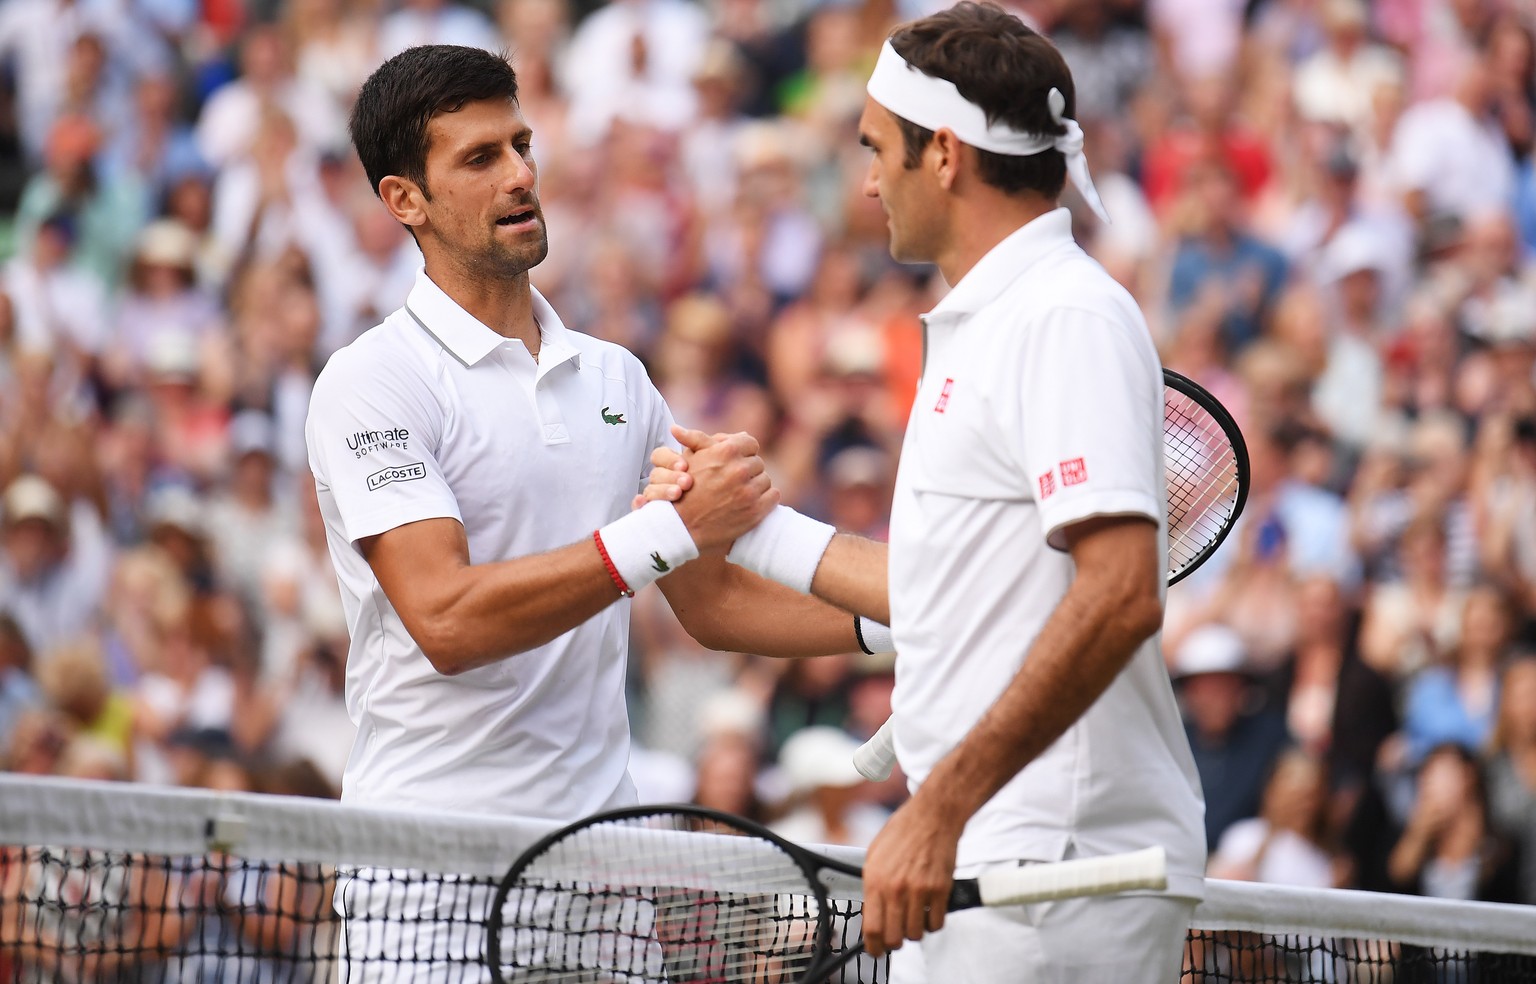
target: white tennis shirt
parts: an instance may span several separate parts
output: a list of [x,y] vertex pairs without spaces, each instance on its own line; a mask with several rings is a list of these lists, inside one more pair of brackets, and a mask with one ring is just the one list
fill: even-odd
[[[890,586],[897,664],[893,701],[897,756],[916,788],[1011,683],[1034,640],[1069,588],[1074,568],[1059,531],[1092,516],[1143,515],[1166,527],[1162,425],[1163,387],[1159,361],[1141,314],[1131,296],[1073,242],[1068,210],[1058,209],[1025,225],[988,252],[925,319],[926,360],[900,459],[889,538]],[[1169,854],[1171,891],[1198,898],[1205,861],[1203,795],[1155,635],[1082,719],[1009,783],[969,821],[960,844],[961,865],[1012,859],[1055,860],[1163,845]]]
[[537,365],[522,342],[505,338],[471,317],[422,272],[402,309],[332,356],[316,383],[306,427],[309,454],[350,632],[345,701],[359,732],[344,774],[343,800],[362,804],[495,812],[565,821],[636,798],[628,772],[629,735],[624,695],[630,605],[622,600],[543,646],[453,677],[438,674],[409,635],[356,545],[358,540],[411,522],[448,516],[464,523],[471,563],[501,561],[567,546],[627,512],[649,469],[649,452],[670,439],[671,414],[636,357],[620,347],[567,329],[536,290],[532,308],[542,335]]

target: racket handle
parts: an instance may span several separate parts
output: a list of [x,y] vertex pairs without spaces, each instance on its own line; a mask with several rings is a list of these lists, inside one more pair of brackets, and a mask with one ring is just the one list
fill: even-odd
[[1141,890],[1164,890],[1167,885],[1166,855],[1163,847],[1158,846],[1132,852],[1051,863],[1034,864],[988,872],[975,879],[980,903],[987,906],[1025,904],[1058,899]]
[[880,782],[889,778],[896,764],[896,760],[892,730],[892,719],[888,719],[875,734],[854,751],[852,758],[855,768],[863,777],[873,782]]

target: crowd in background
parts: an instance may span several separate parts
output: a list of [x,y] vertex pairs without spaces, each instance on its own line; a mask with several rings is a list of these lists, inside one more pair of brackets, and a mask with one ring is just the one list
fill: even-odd
[[[868,155],[855,139],[865,80],[888,28],[932,8],[928,0],[498,0],[3,0],[0,15],[0,769],[334,797],[353,736],[342,696],[347,634],[306,461],[302,427],[311,383],[327,357],[402,303],[422,262],[412,240],[373,197],[344,128],[356,88],[381,60],[415,43],[448,42],[511,50],[540,168],[552,252],[532,278],[569,325],[636,351],[681,423],[758,435],[784,500],[845,530],[883,537],[900,440],[922,359],[917,319],[946,289],[932,269],[892,263],[880,206],[859,193]],[[1206,790],[1214,876],[1536,903],[1536,2],[1528,0],[1025,0],[1010,8],[1053,38],[1073,70],[1089,160],[1113,223],[1103,226],[1069,194],[1080,241],[1140,300],[1166,365],[1197,379],[1230,408],[1248,439],[1253,486],[1241,524],[1209,565],[1169,592],[1164,644]],[[866,844],[904,789],[858,782],[847,756],[889,713],[891,660],[857,655],[789,663],[700,650],[652,590],[635,598],[631,705],[637,781],[647,799],[696,801],[761,819],[800,840]]]

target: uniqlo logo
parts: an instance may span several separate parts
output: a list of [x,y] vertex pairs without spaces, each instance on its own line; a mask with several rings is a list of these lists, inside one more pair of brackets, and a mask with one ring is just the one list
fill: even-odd
[[942,387],[940,395],[934,408],[934,412],[940,413],[944,413],[951,396],[954,380],[951,378],[946,378]]
[[1048,471],[1040,475],[1038,481],[1040,493],[1040,499],[1048,498],[1055,490],[1055,485],[1054,476],[1052,471]]
[[1087,475],[1083,457],[1066,460],[1059,463],[1062,483],[1065,486],[1077,485],[1087,481]]

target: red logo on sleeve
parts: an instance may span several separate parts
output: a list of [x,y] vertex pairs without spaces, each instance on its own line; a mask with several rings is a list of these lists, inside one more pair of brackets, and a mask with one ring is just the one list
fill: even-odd
[[950,398],[954,381],[952,378],[946,378],[942,387],[940,395],[933,411],[939,413],[944,413]]
[[1038,480],[1041,500],[1047,498],[1054,492],[1055,488],[1054,476],[1052,471],[1048,471],[1040,475]]
[[1059,467],[1061,473],[1062,485],[1067,486],[1076,485],[1086,482],[1088,478],[1083,458],[1080,457],[1060,462]]

